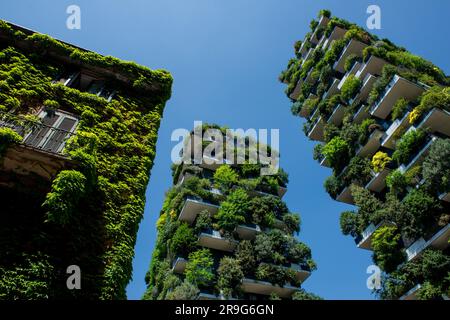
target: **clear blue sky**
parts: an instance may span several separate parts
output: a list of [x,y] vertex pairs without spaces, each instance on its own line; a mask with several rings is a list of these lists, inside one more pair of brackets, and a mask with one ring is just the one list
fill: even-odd
[[[357,248],[351,238],[342,235],[339,229],[339,214],[350,207],[331,200],[323,188],[323,181],[331,173],[329,169],[320,167],[312,158],[313,143],[307,140],[301,131],[302,119],[290,115],[290,103],[283,93],[284,87],[276,78],[293,54],[292,46],[295,40],[302,39],[309,27],[309,23],[321,8],[328,8],[335,15],[365,26],[367,5],[378,4],[382,11],[382,29],[374,32],[434,62],[448,74],[450,69],[447,15],[450,11],[450,1],[442,0],[413,1],[409,0],[384,1],[346,0],[296,0],[129,0],[125,1],[93,0],[35,0],[0,1],[0,18],[10,21],[100,53],[138,62],[151,68],[165,68],[174,75],[173,97],[167,104],[159,134],[157,153],[147,194],[145,217],[140,226],[135,258],[133,279],[127,290],[129,299],[139,299],[145,290],[144,277],[148,267],[155,240],[155,223],[163,201],[164,193],[171,185],[170,167],[171,131],[177,128],[192,128],[194,120],[213,122],[235,128],[280,128],[281,165],[290,175],[289,191],[284,198],[292,211],[301,213],[303,222],[300,238],[311,247],[319,269],[303,284],[305,288],[328,299],[373,299],[366,285],[366,267],[371,264],[371,253]],[[82,11],[82,30],[66,30],[66,7],[71,4],[78,4]]]

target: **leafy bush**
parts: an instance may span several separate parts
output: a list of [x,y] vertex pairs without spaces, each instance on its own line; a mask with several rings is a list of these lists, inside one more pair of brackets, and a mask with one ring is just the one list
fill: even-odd
[[371,176],[370,160],[364,157],[354,156],[350,161],[344,175],[344,181],[346,184],[355,183],[359,184],[364,185],[370,180]]
[[0,158],[5,154],[6,150],[10,145],[15,143],[19,143],[22,141],[22,137],[16,132],[13,130],[9,128],[0,128]]
[[412,155],[419,150],[419,149],[425,142],[427,137],[425,131],[421,130],[410,130],[402,136],[400,140],[398,141],[396,149],[392,157],[398,164],[398,165],[405,164],[409,161]]
[[172,291],[167,294],[166,299],[169,300],[195,300],[199,294],[199,290],[196,286],[191,283],[186,279],[185,280],[182,284],[178,286]]
[[240,265],[244,274],[252,274],[254,271],[256,264],[256,260],[254,254],[254,250],[253,246],[251,242],[247,240],[242,240],[237,247],[236,252],[236,258]]
[[266,227],[272,227],[275,222],[275,219],[288,211],[288,209],[286,205],[280,198],[272,196],[266,196],[264,197],[255,197],[250,200],[249,205],[249,210],[252,214],[252,222],[260,225]]
[[173,256],[179,254],[185,256],[189,254],[196,245],[197,239],[194,234],[193,229],[189,227],[188,223],[181,223],[176,230],[169,242],[169,249]]
[[435,141],[431,147],[429,152],[422,165],[422,172],[425,183],[428,188],[434,191],[440,192],[444,192],[450,190],[450,139],[442,139],[440,138]]
[[211,229],[213,225],[213,221],[211,215],[208,210],[202,210],[198,215],[196,219],[195,224],[194,232],[197,234],[202,231],[205,230]]
[[75,170],[63,170],[58,175],[52,184],[52,190],[47,195],[43,206],[47,208],[47,214],[48,220],[64,226],[74,220],[74,214],[78,214],[77,210],[77,206],[81,198],[83,197],[85,190],[86,177],[82,173]]
[[338,171],[342,169],[348,161],[349,158],[350,148],[348,144],[345,140],[340,137],[334,137],[323,147],[322,152],[325,157],[332,168],[336,171]]
[[360,222],[360,216],[356,213],[352,211],[346,211],[341,213],[340,220],[340,224],[341,230],[344,235],[351,235],[352,237],[356,237],[361,233]]
[[231,232],[240,224],[245,223],[247,214],[249,209],[249,198],[246,192],[242,189],[236,189],[222,202],[218,212],[215,217],[217,221],[217,225],[219,229],[226,231]]
[[399,264],[404,261],[404,254],[401,250],[401,244],[400,242],[401,236],[398,232],[397,227],[391,226],[384,226],[375,231],[372,237],[373,258],[375,263],[383,270],[386,272],[391,272],[395,270]]
[[328,177],[325,181],[324,183],[324,187],[327,192],[330,196],[331,198],[336,199],[342,189],[343,185],[342,181],[339,179],[333,174],[333,175]]
[[217,285],[218,289],[222,292],[225,297],[230,297],[239,292],[239,288],[242,280],[244,276],[243,272],[239,264],[238,260],[234,259],[230,257],[225,257],[221,259],[217,272],[218,274],[218,280]]
[[355,62],[359,60],[359,56],[355,54],[351,54],[346,58],[344,68],[346,72],[350,71],[353,66],[355,63]]
[[399,195],[405,193],[408,183],[405,176],[402,174],[400,170],[395,170],[388,175],[386,179],[386,184],[389,188],[392,193]]
[[212,255],[209,249],[202,249],[190,253],[188,257],[188,261],[186,265],[185,274],[188,281],[198,286],[205,286],[209,284],[213,280],[214,276],[213,271],[213,263],[214,263]]
[[390,83],[394,76],[397,72],[397,68],[391,65],[388,64],[383,67],[382,74],[377,80],[374,84],[372,89],[369,95],[368,101],[368,105],[370,106],[374,104],[378,99],[384,91],[389,83]]
[[404,98],[399,98],[394,105],[392,111],[391,119],[394,121],[398,119],[402,118],[402,117],[408,109],[409,101]]
[[229,166],[227,165],[222,165],[215,171],[214,176],[214,181],[217,186],[220,190],[224,192],[228,192],[233,186],[237,184],[239,177],[237,173]]
[[289,233],[299,233],[300,231],[300,217],[298,214],[294,213],[287,213],[283,215],[283,221],[286,227],[286,231]]
[[379,172],[383,171],[388,164],[392,161],[392,158],[389,157],[387,153],[380,151],[378,151],[372,158],[371,165],[374,171],[378,173]]
[[317,295],[314,295],[316,294],[306,292],[304,289],[300,289],[302,290],[295,292],[292,296],[292,300],[322,300],[324,299]]
[[344,83],[341,89],[341,96],[343,100],[347,102],[351,100],[356,94],[359,90],[362,84],[361,80],[354,75],[349,75],[345,82]]

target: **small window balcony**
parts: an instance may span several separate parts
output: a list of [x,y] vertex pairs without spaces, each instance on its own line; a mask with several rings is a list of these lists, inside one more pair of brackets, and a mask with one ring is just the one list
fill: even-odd
[[259,225],[255,224],[243,224],[237,226],[235,231],[241,240],[254,240],[259,233],[261,233],[261,229]]
[[347,31],[347,30],[342,28],[336,25],[329,37],[323,42],[322,49],[325,50],[332,46],[333,42],[337,40],[342,39],[345,35]]
[[195,220],[198,214],[206,209],[212,216],[218,212],[219,206],[191,197],[187,197],[178,218],[181,221],[186,222],[191,225]]
[[397,119],[393,121],[393,122],[386,131],[382,139],[381,146],[392,150],[395,150],[396,146],[396,142],[402,132],[405,132],[411,125],[409,121],[409,118],[410,112],[407,112],[401,119]]
[[386,167],[380,172],[372,172],[373,177],[372,178],[367,184],[365,187],[368,190],[378,193],[380,193],[385,189],[386,185],[386,179],[389,174],[391,171],[391,169]]
[[439,199],[443,201],[450,202],[450,192],[443,192],[445,193],[441,193],[439,196]]
[[410,246],[406,249],[407,261],[411,261],[417,259],[422,254],[425,249],[429,248],[433,248],[442,250],[446,249],[449,245],[450,235],[450,224],[448,224],[443,228],[436,233],[427,241],[423,238],[421,238],[416,241]]
[[386,119],[388,115],[392,112],[393,107],[397,101],[401,98],[405,98],[409,101],[414,101],[425,91],[424,87],[410,81],[397,75],[395,75],[391,81],[387,86],[384,92],[380,96],[378,100],[371,108],[370,112],[372,115],[381,119]]
[[235,249],[238,243],[236,240],[227,238],[222,236],[219,231],[210,229],[211,230],[206,230],[200,233],[198,239],[198,244],[201,246],[212,249],[227,252],[233,252]]
[[[437,139],[437,137],[435,136],[431,136],[428,140],[428,141],[416,154],[412,156],[410,161],[408,163],[400,165],[399,168],[400,172],[404,174],[406,172],[410,169],[422,163],[428,154],[433,144]],[[413,130],[413,127],[409,128]]]
[[362,57],[363,49],[367,47],[367,45],[355,39],[351,39],[350,41],[344,49],[341,55],[335,63],[333,67],[335,70],[343,74],[345,73],[345,62],[348,56],[349,56],[353,54],[359,57]]
[[356,73],[356,77],[360,79],[364,79],[368,74],[371,74],[376,76],[380,76],[382,73],[383,68],[387,63],[386,61],[382,59],[372,55],[360,68]]
[[373,86],[377,79],[377,77],[371,74],[367,74],[364,79],[363,79],[361,88],[354,98],[353,98],[349,101],[349,105],[351,105],[359,103],[366,103]]
[[241,289],[246,293],[250,293],[270,296],[273,292],[282,298],[288,298],[292,296],[296,292],[300,289],[287,284],[282,287],[278,285],[273,284],[269,282],[244,278],[241,285]]
[[[316,141],[319,141],[324,142],[324,128],[326,123],[322,118],[321,116],[318,116],[314,123],[311,125],[311,129],[309,130],[308,135],[309,139]],[[315,111],[318,112],[318,110]]]
[[368,105],[364,104],[361,104],[357,111],[354,115],[352,121],[357,124],[359,124],[363,122],[366,119],[370,117]]
[[338,85],[338,89],[341,90],[342,88],[342,87],[350,75],[355,75],[359,69],[361,65],[362,64],[358,61],[355,61],[355,62],[350,70],[345,73],[345,74],[340,81]]
[[181,257],[177,257],[173,263],[172,266],[172,272],[179,274],[183,274],[185,270],[187,264],[187,260],[185,258]]
[[333,81],[328,89],[324,94],[322,98],[322,100],[323,100],[327,99],[331,97],[339,92],[338,86],[340,82],[340,80],[336,78],[334,78]]
[[329,123],[336,124],[334,125],[338,126],[342,123],[345,113],[345,108],[346,106],[342,104],[338,104],[334,109],[332,113],[329,117],[327,121]]

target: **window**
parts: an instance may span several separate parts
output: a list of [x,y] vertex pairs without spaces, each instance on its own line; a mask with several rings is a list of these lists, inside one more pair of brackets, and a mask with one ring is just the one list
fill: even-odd
[[24,138],[24,144],[53,153],[61,153],[67,140],[74,132],[78,124],[79,120],[76,116],[60,110],[52,111],[54,110],[44,110],[40,112],[39,117],[41,118],[42,124],[38,125],[29,133]]

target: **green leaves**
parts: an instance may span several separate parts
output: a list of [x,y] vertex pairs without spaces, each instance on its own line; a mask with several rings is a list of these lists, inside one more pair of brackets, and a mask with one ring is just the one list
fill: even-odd
[[245,218],[249,208],[249,198],[246,192],[242,189],[237,189],[229,194],[226,200],[222,202],[218,212],[216,216],[218,228],[226,231],[231,232],[240,224],[245,223],[246,219]]
[[348,161],[350,151],[350,147],[346,141],[340,137],[334,137],[322,148],[322,153],[326,158],[331,167],[336,171],[338,171],[343,168]]
[[396,150],[393,154],[392,158],[399,164],[397,165],[406,164],[413,155],[413,153],[418,151],[421,146],[423,145],[426,140],[427,136],[425,131],[419,129],[415,130],[410,130],[402,136],[400,140],[398,141]]
[[213,265],[214,261],[211,252],[207,249],[200,249],[189,254],[187,263],[185,271],[186,279],[190,282],[198,286],[206,286],[212,281],[214,277],[213,270]]
[[398,232],[397,227],[391,226],[385,226],[380,228],[374,232],[372,240],[373,256],[374,262],[383,270],[387,272],[391,272],[395,270],[400,263],[404,261],[405,257],[403,251],[401,251],[401,244],[400,242],[401,236]]
[[341,89],[341,95],[342,99],[348,103],[349,101],[350,100],[354,97],[361,87],[362,83],[360,79],[355,77],[353,74],[348,76]]
[[21,142],[23,138],[18,133],[13,130],[9,128],[0,128],[0,159],[4,154],[9,146],[12,144],[16,144]]

